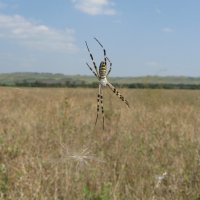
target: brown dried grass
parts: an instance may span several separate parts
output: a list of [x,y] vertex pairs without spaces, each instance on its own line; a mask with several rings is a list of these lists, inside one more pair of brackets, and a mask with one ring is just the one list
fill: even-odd
[[198,199],[200,193],[200,91],[180,90],[135,90],[121,89],[122,94],[130,101],[130,109],[107,89],[104,93],[105,121],[105,131],[102,130],[102,120],[100,115],[97,126],[93,127],[96,115],[96,89],[79,89],[7,88],[1,87],[0,92],[0,195],[0,199],[38,199],[47,200],[56,199],[60,200],[65,199],[105,200],[150,199]]

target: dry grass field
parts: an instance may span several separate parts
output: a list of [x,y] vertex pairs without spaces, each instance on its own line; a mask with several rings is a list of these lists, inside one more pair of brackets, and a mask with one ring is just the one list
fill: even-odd
[[200,200],[200,91],[184,90],[136,90],[120,89],[121,93],[129,100],[130,109],[122,102],[108,89],[104,90],[105,129],[103,132],[101,113],[96,128],[94,124],[96,116],[96,101],[97,89],[71,89],[65,88],[59,89],[45,88],[8,88],[0,87],[0,199],[21,200],[129,200]]

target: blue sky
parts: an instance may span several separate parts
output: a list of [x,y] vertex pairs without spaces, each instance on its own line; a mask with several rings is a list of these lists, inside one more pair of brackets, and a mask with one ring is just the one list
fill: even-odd
[[168,75],[181,76],[200,76],[200,1],[198,0],[130,0],[28,0],[0,0],[0,73],[13,72],[45,72],[71,74],[92,75],[85,63],[88,62],[92,64],[84,42],[86,40],[95,59],[98,66],[103,56],[103,52],[101,48],[93,38],[97,37],[105,47],[108,56],[113,64],[111,76],[136,76],[157,75],[164,76]]

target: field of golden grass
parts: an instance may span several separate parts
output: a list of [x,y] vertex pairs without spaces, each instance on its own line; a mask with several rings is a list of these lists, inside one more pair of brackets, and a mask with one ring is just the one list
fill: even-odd
[[108,89],[104,90],[105,130],[102,130],[102,119],[100,114],[96,128],[94,124],[96,116],[96,101],[97,89],[72,89],[64,88],[60,89],[28,88],[8,88],[0,87],[0,199],[43,200],[137,200],[161,200],[165,199],[180,200],[195,200],[200,199],[200,91],[182,90],[135,90],[121,89],[120,92],[129,100],[130,109]]

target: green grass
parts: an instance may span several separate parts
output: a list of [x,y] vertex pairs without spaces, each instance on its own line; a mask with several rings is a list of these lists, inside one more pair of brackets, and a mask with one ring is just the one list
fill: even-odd
[[35,199],[62,200],[66,199],[101,200],[163,199],[196,200],[200,197],[200,112],[200,91],[182,90],[135,90],[125,89],[119,90],[130,102],[130,109],[109,90],[104,90],[105,130],[102,130],[102,119],[100,114],[96,128],[94,124],[96,116],[96,89],[80,89],[8,88],[0,87],[0,95],[0,172],[0,199],[22,199],[26,200]]

